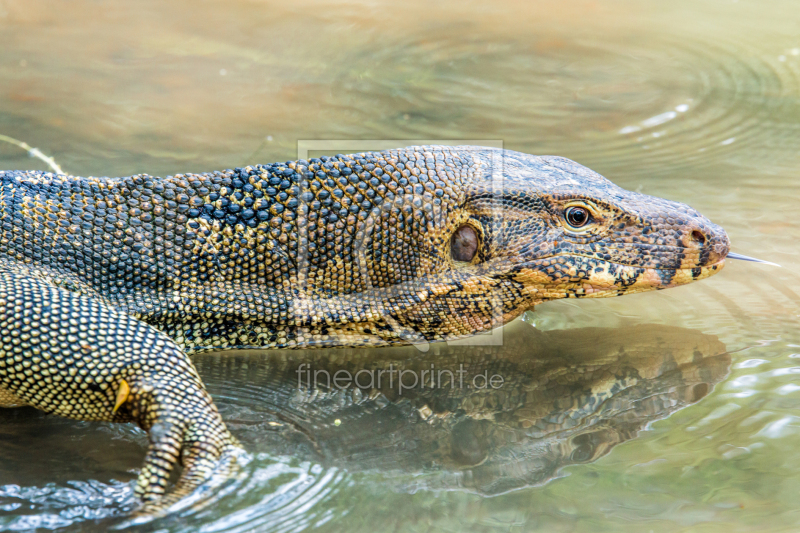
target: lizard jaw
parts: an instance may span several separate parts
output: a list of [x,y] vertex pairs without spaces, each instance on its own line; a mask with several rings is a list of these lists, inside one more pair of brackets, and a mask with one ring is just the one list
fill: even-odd
[[689,268],[665,269],[648,268],[596,260],[582,256],[571,256],[576,258],[591,259],[582,273],[577,270],[561,272],[555,277],[543,271],[538,264],[522,268],[517,272],[515,279],[523,284],[536,304],[551,300],[573,297],[602,298],[672,288],[710,277],[723,269],[725,264],[724,258],[708,265]]

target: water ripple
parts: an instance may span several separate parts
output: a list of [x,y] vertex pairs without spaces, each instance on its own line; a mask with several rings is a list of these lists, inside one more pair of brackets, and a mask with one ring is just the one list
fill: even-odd
[[54,483],[50,483],[41,487],[32,486],[6,485],[0,487],[0,510],[5,511],[20,511],[24,513],[13,516],[0,516],[0,529],[12,531],[27,531],[35,529],[58,529],[89,520],[95,521],[125,515],[134,507],[135,502],[131,484],[114,481],[107,483],[91,480],[89,481],[70,481],[67,486],[60,486]]

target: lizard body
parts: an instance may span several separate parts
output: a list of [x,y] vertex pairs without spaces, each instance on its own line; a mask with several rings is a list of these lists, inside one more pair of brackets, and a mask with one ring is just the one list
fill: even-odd
[[[557,298],[604,297],[672,287],[707,277],[721,270],[730,245],[726,233],[686,205],[623,190],[596,173],[569,160],[486,148],[428,146],[255,166],[204,174],[180,174],[166,177],[84,178],[29,171],[0,172],[0,405],[28,405],[73,418],[136,422],[150,433],[151,443],[136,491],[152,509],[159,509],[190,491],[223,461],[230,469],[239,446],[224,425],[186,354],[213,349],[244,348],[291,348],[403,344],[457,339],[501,325],[540,303]],[[186,467],[177,487],[164,499],[169,472],[180,458]]]

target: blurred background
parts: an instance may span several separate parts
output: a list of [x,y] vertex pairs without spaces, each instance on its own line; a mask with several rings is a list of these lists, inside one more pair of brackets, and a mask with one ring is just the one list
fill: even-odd
[[[538,448],[542,434],[509,424],[500,414],[512,399],[502,398],[481,418],[466,408],[435,424],[422,415],[424,405],[357,392],[327,397],[322,408],[273,375],[283,355],[235,359],[240,371],[220,374],[211,363],[197,362],[231,428],[256,455],[245,480],[237,481],[206,511],[163,521],[152,528],[221,530],[434,531],[794,531],[800,519],[800,363],[798,254],[800,183],[800,12],[790,0],[560,1],[431,1],[91,0],[0,0],[0,133],[39,149],[71,174],[105,176],[206,171],[296,158],[299,140],[440,139],[493,139],[510,149],[572,158],[629,189],[688,203],[728,230],[735,251],[781,264],[783,269],[738,262],[708,281],[672,290],[617,299],[546,304],[514,326],[508,339],[537,332],[571,331],[577,347],[586,342],[585,327],[605,327],[623,351],[642,342],[635,328],[646,323],[686,329],[662,333],[671,347],[697,335],[708,341],[703,357],[731,352],[725,372],[684,368],[680,387],[673,374],[679,348],[660,371],[633,373],[651,383],[632,389],[643,401],[657,389],[665,400],[600,451],[558,463],[550,473],[534,479],[521,474],[558,447]],[[23,409],[0,412],[0,528],[103,530],[132,506],[131,485],[147,439],[135,428],[60,420]],[[484,495],[473,481],[481,465],[437,459],[443,440],[475,443],[479,457],[516,457],[497,476],[524,480],[502,494]],[[597,424],[597,411],[578,410],[571,388],[550,414],[568,450],[583,449],[584,430]],[[382,448],[374,437],[356,450],[331,428],[348,429],[342,410],[354,420],[371,420],[357,428],[366,434],[387,423],[383,454],[359,468],[359,453]],[[48,169],[48,165],[14,144],[0,141],[0,169]],[[479,424],[464,420],[489,420],[513,434],[502,446]],[[398,456],[399,442],[413,443],[425,461],[403,462]],[[521,388],[531,390],[544,374],[535,366],[515,371],[528,376]],[[401,351],[392,356],[412,364],[419,353]],[[664,357],[663,346],[654,341],[648,355]],[[566,343],[564,361],[583,353]],[[519,357],[511,350],[474,357]],[[589,397],[600,389],[579,380]]]

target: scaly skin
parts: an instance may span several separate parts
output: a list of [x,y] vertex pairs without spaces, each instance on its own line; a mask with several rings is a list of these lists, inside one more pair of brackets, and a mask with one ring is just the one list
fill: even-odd
[[[672,287],[710,276],[721,269],[730,244],[724,231],[685,205],[620,189],[599,175],[569,160],[474,147],[412,147],[404,149],[158,178],[142,175],[116,179],[60,176],[39,172],[0,171],[0,402],[7,406],[26,404],[71,418],[136,422],[150,433],[151,443],[136,490],[154,513],[193,489],[215,469],[233,469],[238,443],[227,431],[186,354],[210,349],[387,345],[455,339],[484,331],[513,319],[539,303],[558,298],[603,297]],[[454,261],[451,239],[465,225],[477,235],[477,252],[470,261]],[[566,223],[565,210],[576,205],[590,211],[592,220],[579,230]],[[186,468],[175,490],[163,499],[169,472],[181,457]]]

